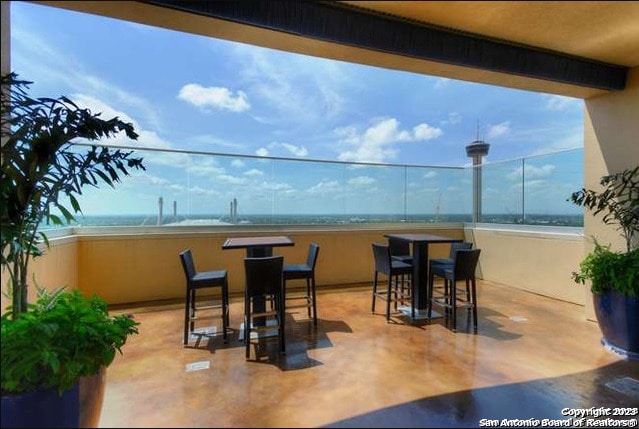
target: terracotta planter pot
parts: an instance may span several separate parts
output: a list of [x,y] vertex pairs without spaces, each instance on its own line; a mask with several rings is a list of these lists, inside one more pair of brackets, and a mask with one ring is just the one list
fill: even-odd
[[104,395],[106,376],[106,367],[102,367],[98,373],[91,376],[81,378],[79,382],[79,390],[80,412],[79,423],[81,428],[97,428],[99,424]]

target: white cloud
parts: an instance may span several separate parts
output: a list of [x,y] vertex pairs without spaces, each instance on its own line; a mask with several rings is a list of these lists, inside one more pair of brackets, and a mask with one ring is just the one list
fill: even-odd
[[[532,165],[526,164],[524,172],[525,172],[525,179],[528,183],[529,180],[532,181],[548,177],[550,177],[557,167],[554,165],[548,164],[538,167]],[[512,181],[520,181],[522,177],[522,167],[520,166],[508,174],[507,178]]]
[[306,190],[307,193],[313,195],[334,195],[342,190],[342,188],[337,180],[332,180],[324,179],[317,184]]
[[413,128],[413,140],[429,140],[441,136],[443,133],[441,129],[439,128],[432,127],[427,124],[423,123],[418,125]]
[[503,122],[489,127],[487,135],[487,139],[492,139],[500,137],[506,135],[510,132],[510,121],[505,121]]
[[581,100],[573,98],[558,95],[544,94],[546,101],[545,105],[548,110],[555,111],[564,111],[571,108],[575,108],[583,106],[583,102]]
[[339,117],[346,101],[341,94],[341,88],[348,79],[349,74],[348,69],[339,63],[302,55],[296,56],[272,50],[257,49],[237,43],[232,50],[237,62],[238,76],[249,90],[257,108],[262,103],[267,110],[263,110],[254,119],[263,123],[286,123],[307,124],[321,122],[329,118]]
[[269,152],[268,149],[264,148],[260,148],[255,151],[256,155],[263,157],[265,157],[269,156]]
[[157,107],[147,100],[121,88],[93,74],[91,70],[85,66],[83,60],[74,56],[67,50],[63,50],[51,44],[49,40],[42,37],[36,32],[32,31],[25,23],[20,22],[16,25],[12,25],[11,31],[12,43],[15,42],[14,51],[21,58],[17,59],[22,65],[21,77],[27,77],[38,76],[37,82],[57,86],[61,84],[65,85],[77,92],[87,94],[99,94],[101,99],[107,99],[109,103],[117,103],[135,111],[139,117],[144,117],[146,124],[159,129],[162,125],[157,112]]
[[219,182],[232,185],[244,185],[248,183],[247,180],[249,179],[229,175],[227,174],[220,174],[210,178],[217,183]]
[[296,191],[294,189],[291,185],[281,182],[271,182],[263,181],[261,182],[251,182],[251,188],[255,193],[255,195],[264,196],[265,193],[274,191],[278,192],[278,195],[283,195],[290,194]]
[[348,181],[349,186],[350,185],[357,186],[368,186],[376,182],[376,179],[373,178],[368,176],[360,176],[352,178]]
[[245,165],[244,161],[243,161],[239,159],[233,159],[231,162],[231,166],[235,167],[236,168],[243,168]]
[[189,189],[189,193],[200,196],[215,196],[220,194],[216,191],[211,189],[205,188],[203,188],[199,186],[194,186]]
[[440,121],[440,125],[452,125],[460,123],[462,120],[461,114],[457,112],[449,112],[446,120]]
[[237,91],[236,95],[229,89],[222,87],[204,87],[198,84],[191,83],[186,85],[181,88],[178,94],[178,98],[196,106],[203,108],[212,107],[221,110],[226,110],[234,112],[242,112],[247,110],[251,107],[246,93],[242,91]]
[[160,187],[169,185],[170,183],[168,179],[159,177],[155,175],[152,175],[146,172],[143,173],[132,178],[140,185],[147,185],[160,186]]
[[425,179],[429,179],[433,178],[437,176],[437,172],[433,171],[426,172],[428,173],[423,174],[423,178]]
[[264,174],[261,170],[255,169],[251,169],[246,171],[242,174],[249,176],[261,176]]
[[189,172],[196,175],[204,177],[211,176],[216,176],[216,177],[225,173],[225,170],[217,165],[216,161],[210,157],[198,157],[194,159],[197,161],[192,163],[188,167]]
[[451,81],[449,78],[438,78],[435,83],[434,85],[434,89],[439,90],[443,89],[449,86]]
[[179,193],[183,192],[185,188],[184,186],[177,184],[171,184],[165,188],[172,192]]
[[334,133],[340,138],[340,144],[347,147],[337,156],[340,161],[367,162],[383,162],[396,156],[398,150],[393,146],[397,143],[404,142],[424,141],[433,139],[443,134],[442,130],[424,123],[416,125],[412,130],[400,130],[398,119],[390,118],[377,121],[374,125],[365,130],[363,134],[358,134],[356,128],[351,126],[335,129]]
[[283,148],[295,156],[299,157],[303,157],[308,156],[308,151],[305,147],[301,146],[297,146],[289,143],[285,143],[271,142],[268,147],[272,149],[279,147]]
[[94,97],[83,94],[75,94],[70,97],[79,107],[88,109],[95,114],[100,112],[100,118],[106,120],[117,117],[124,122],[131,123],[138,136],[137,140],[130,140],[123,131],[113,137],[100,140],[100,144],[107,145],[115,145],[137,147],[142,148],[154,148],[167,149],[171,148],[170,143],[161,138],[156,132],[142,129],[140,125],[127,114],[112,107],[108,104]]
[[212,148],[211,150],[215,151],[219,151],[218,147],[219,148],[223,148],[224,152],[238,153],[243,151],[247,148],[245,143],[240,143],[227,140],[224,139],[212,134],[200,134],[198,135],[189,136],[189,143],[192,143]]

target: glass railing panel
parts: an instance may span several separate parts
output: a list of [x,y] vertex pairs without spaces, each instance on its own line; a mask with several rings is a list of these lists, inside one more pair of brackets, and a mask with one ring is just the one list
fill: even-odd
[[405,217],[404,195],[405,191],[405,166],[359,165],[344,165],[344,213],[346,223],[365,223],[398,222],[403,221]]
[[459,168],[429,167],[411,167],[407,167],[407,195],[406,199],[407,211],[406,221],[411,222],[468,222],[472,221],[471,207],[472,178],[467,169]]
[[583,188],[583,149],[574,150],[527,158],[523,160],[524,182],[524,223],[534,225],[563,226],[583,226],[583,209],[568,201],[571,193]]
[[[135,156],[144,158],[145,171],[133,171],[113,188],[103,184],[96,188],[86,186],[78,199],[83,210],[74,225],[87,226],[223,225],[236,224],[338,224],[384,222],[468,222],[472,221],[474,168],[391,165],[335,162],[145,149],[134,149]],[[583,149],[562,152],[503,162],[485,164],[480,168],[482,187],[481,197],[482,213],[479,222],[583,226],[583,211],[567,201],[570,193],[582,187]],[[85,146],[77,146],[76,150],[86,150]]]
[[583,210],[567,201],[571,193],[583,187],[583,149],[570,150],[509,161],[486,164],[481,167],[482,181],[482,211],[481,222],[490,223],[508,223],[532,225],[565,226],[583,226]]
[[[523,222],[522,160],[516,160],[514,161],[486,164],[480,167],[476,167],[481,177],[482,186],[481,199],[481,214],[479,222],[494,223],[518,224]],[[468,168],[472,175],[473,168]]]
[[[74,226],[154,226],[164,222],[159,217],[159,200],[163,200],[164,214],[171,215],[173,202],[177,200],[179,213],[184,213],[193,193],[190,188],[197,185],[191,184],[189,179],[204,175],[203,169],[205,163],[193,162],[193,156],[187,153],[160,151],[152,151],[135,149],[133,157],[143,157],[146,170],[131,170],[129,176],[121,176],[121,182],[115,183],[113,188],[100,181],[96,187],[86,185],[82,189],[82,194],[77,197],[82,211],[75,216],[76,220],[70,224]],[[77,152],[85,152],[88,148],[78,144],[72,149]],[[67,208],[71,207],[66,197],[59,198]],[[198,174],[189,175],[194,167]],[[54,225],[43,225],[45,229]]]
[[217,194],[217,202],[214,213],[219,213],[221,224],[250,224],[255,223],[262,224],[271,223],[273,218],[273,211],[277,179],[275,172],[275,165],[276,161],[268,158],[257,158],[253,157],[200,155],[200,157],[211,157],[220,169],[216,174],[209,176],[206,187]]
[[342,223],[344,219],[344,165],[338,163],[289,160],[278,160],[274,160],[274,173],[271,185],[274,197],[274,203],[272,209],[271,224],[321,224]]

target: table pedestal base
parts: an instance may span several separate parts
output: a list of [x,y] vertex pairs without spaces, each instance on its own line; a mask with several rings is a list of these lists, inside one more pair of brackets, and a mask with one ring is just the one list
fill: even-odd
[[[415,320],[429,320],[428,315],[428,311],[425,309],[415,309]],[[398,306],[398,311],[402,312],[406,317],[411,318],[411,306]],[[444,315],[432,309],[431,319],[440,318],[444,317]]]

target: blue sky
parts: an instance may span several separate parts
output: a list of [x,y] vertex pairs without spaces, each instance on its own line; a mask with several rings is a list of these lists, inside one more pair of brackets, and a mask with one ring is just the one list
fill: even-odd
[[[371,67],[294,54],[19,2],[12,2],[12,69],[24,79],[34,81],[32,95],[67,95],[85,107],[133,122],[140,137],[137,142],[120,139],[111,142],[145,148],[173,149],[306,159],[462,167],[470,164],[463,148],[476,139],[478,122],[481,137],[491,145],[486,162],[493,163],[583,146],[583,104],[581,100]],[[177,200],[190,213],[225,213],[231,196],[243,193],[243,212],[310,212],[353,211],[396,211],[396,203],[375,202],[392,181],[373,167],[347,170],[336,164],[305,164],[289,174],[281,163],[256,159],[171,155],[144,152],[148,172],[129,178],[107,197],[89,191],[82,206],[86,214],[117,213],[113,200],[125,202],[131,213],[154,213],[159,195],[167,201]],[[390,169],[407,188],[432,191],[426,204],[413,195],[413,210],[432,210],[434,204],[442,205],[441,196],[460,188],[465,195],[469,174],[454,175],[436,168],[413,174],[418,180],[408,183],[403,171]],[[549,180],[561,171],[581,174],[572,159],[560,164],[561,156],[537,159],[525,167],[529,180]],[[570,181],[556,208],[545,202],[538,207],[561,212],[566,209],[564,193],[575,189],[574,181]],[[503,180],[522,171],[520,161],[507,162]],[[497,195],[510,192],[496,180],[493,192]],[[450,201],[446,210],[469,210]],[[508,203],[498,202],[493,209],[499,212]]]

